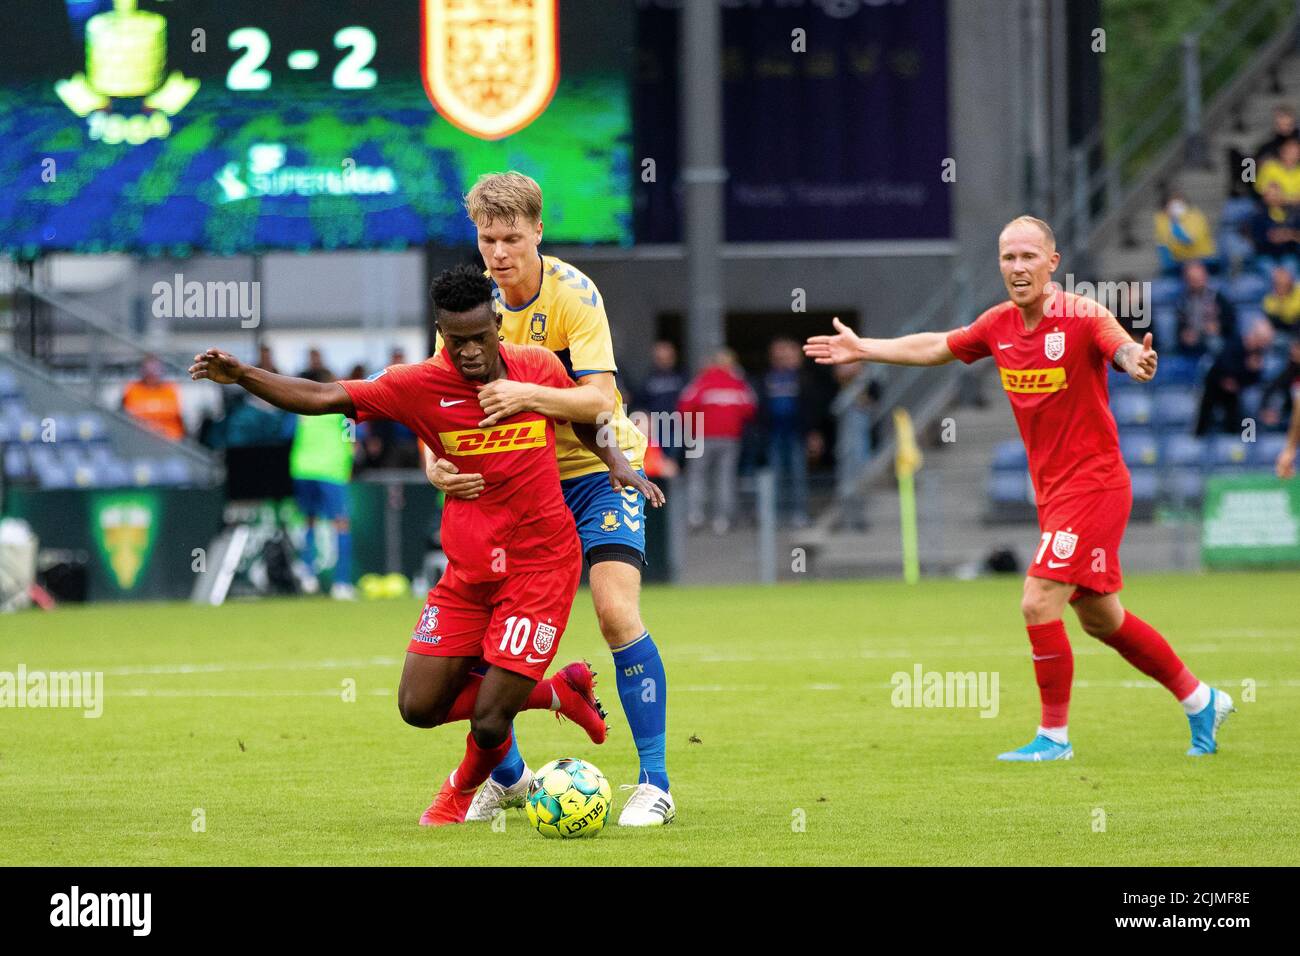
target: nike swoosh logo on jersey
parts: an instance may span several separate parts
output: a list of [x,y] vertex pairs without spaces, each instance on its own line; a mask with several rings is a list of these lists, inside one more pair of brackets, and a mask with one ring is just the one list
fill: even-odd
[[1036,655],[1031,655],[1033,661],[1037,662],[1055,659],[1062,656],[1058,654],[1056,655],[1046,655],[1042,656]]
[[1047,563],[1047,567],[1054,569],[1068,567],[1071,562],[1056,562],[1049,559]]
[[1007,349],[1013,347],[1014,343],[1010,343],[1006,344],[999,343],[998,346],[999,349]]
[[457,400],[449,401],[445,399],[440,399],[440,405],[444,408],[453,406],[464,402],[466,399]]
[[547,659],[543,657],[541,658],[535,658],[530,654],[525,657],[526,663],[532,664],[545,662]]

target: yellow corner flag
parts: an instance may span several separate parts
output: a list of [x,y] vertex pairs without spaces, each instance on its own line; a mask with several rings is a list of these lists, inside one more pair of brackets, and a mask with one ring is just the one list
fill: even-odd
[[914,476],[923,463],[923,456],[916,441],[913,424],[907,411],[897,407],[893,412],[896,444],[895,470],[899,488],[900,514],[904,578],[907,583],[912,584],[919,582],[919,563],[916,502]]

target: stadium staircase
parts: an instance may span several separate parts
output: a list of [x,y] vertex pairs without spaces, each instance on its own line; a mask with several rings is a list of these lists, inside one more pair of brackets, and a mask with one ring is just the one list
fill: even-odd
[[[1048,219],[1054,223],[1065,267],[1081,278],[1101,280],[1151,279],[1159,274],[1153,220],[1163,186],[1173,179],[1210,218],[1222,248],[1232,246],[1233,206],[1228,199],[1230,148],[1247,155],[1269,134],[1273,107],[1284,104],[1300,109],[1300,6],[1290,0],[1224,0],[1185,37],[1183,47],[1154,58],[1142,93],[1134,98],[1132,131],[1120,145],[1105,146],[1106,129],[1098,125],[1050,175]],[[803,547],[818,577],[900,573],[902,564],[897,497],[891,465],[895,449],[889,418],[895,406],[910,410],[928,460],[917,477],[920,553],[923,573],[975,573],[1002,537],[1023,569],[1036,537],[1032,496],[1014,423],[992,368],[986,362],[966,370],[956,363],[940,369],[887,369],[876,419],[890,436],[861,472],[859,487],[868,502],[869,531],[847,531],[838,506],[829,507],[808,530],[782,537],[781,555]],[[1144,437],[1144,426],[1187,427],[1195,383],[1187,371],[1162,368],[1169,387],[1158,399],[1135,395],[1113,376],[1112,406],[1122,425],[1136,428],[1122,443],[1135,483],[1135,530],[1125,539],[1125,567],[1133,570],[1195,567],[1199,559],[1195,506],[1206,475],[1263,468],[1277,441],[1271,437],[1245,453],[1239,441],[1190,446],[1166,430]],[[962,260],[951,281],[899,334],[968,323],[985,306],[1006,297],[990,263]],[[710,557],[708,545],[692,540],[691,564],[722,560],[755,553],[742,545]],[[1172,322],[1171,291],[1155,282],[1157,335]],[[937,442],[939,422],[948,416],[957,422],[957,440],[947,446]],[[1264,294],[1255,276],[1245,276],[1237,291],[1243,301]],[[990,535],[989,524],[1006,525],[1004,535]],[[978,394],[988,402],[982,407],[969,401]]]

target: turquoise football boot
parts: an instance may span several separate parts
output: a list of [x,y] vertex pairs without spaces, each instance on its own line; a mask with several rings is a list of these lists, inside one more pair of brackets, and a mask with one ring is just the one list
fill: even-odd
[[1060,744],[1039,733],[1030,743],[1016,750],[1003,753],[998,755],[997,759],[1001,761],[1024,762],[1036,762],[1072,759],[1074,754],[1070,743]]
[[1231,698],[1227,693],[1211,688],[1209,704],[1196,714],[1188,715],[1192,738],[1190,747],[1185,754],[1189,756],[1199,756],[1215,754],[1217,750],[1217,731],[1231,713],[1235,712],[1235,707]]

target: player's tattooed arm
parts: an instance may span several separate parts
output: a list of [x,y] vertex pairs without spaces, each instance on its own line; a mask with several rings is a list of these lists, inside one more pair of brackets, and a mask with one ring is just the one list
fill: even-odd
[[658,508],[664,504],[665,496],[661,489],[633,469],[619,446],[614,426],[609,424],[596,425],[592,423],[570,422],[576,437],[608,467],[611,487],[616,491],[629,486],[640,492],[651,506]]
[[864,361],[898,365],[935,366],[953,361],[956,357],[948,347],[946,334],[933,332],[917,333],[890,339],[872,339],[859,337],[836,317],[832,321],[837,334],[810,337],[803,347],[804,353],[821,365],[848,364]]
[[232,355],[218,349],[211,348],[195,356],[194,364],[188,369],[194,381],[206,379],[218,384],[236,384],[252,394],[283,410],[304,415],[342,414],[348,417],[355,417],[355,408],[346,390],[339,383],[319,383],[304,379],[280,375],[242,362]]
[[583,377],[577,386],[570,388],[557,388],[531,383],[500,379],[491,382],[481,388],[478,394],[479,403],[487,416],[479,423],[480,427],[488,427],[506,418],[524,411],[531,411],[553,419],[574,422],[596,422],[602,415],[612,411],[615,404],[615,388],[613,372],[595,372]]
[[1139,382],[1150,382],[1156,374],[1158,359],[1156,351],[1152,348],[1153,336],[1148,331],[1141,344],[1133,342],[1122,345],[1116,351],[1113,360],[1114,366]]

